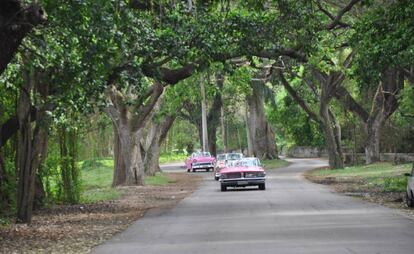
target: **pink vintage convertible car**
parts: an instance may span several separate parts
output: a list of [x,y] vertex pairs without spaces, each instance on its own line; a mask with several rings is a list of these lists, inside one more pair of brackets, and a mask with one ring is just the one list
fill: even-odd
[[235,187],[258,186],[260,190],[265,190],[265,176],[266,174],[264,170],[261,166],[258,158],[251,157],[245,158],[235,162],[227,167],[223,168],[220,172],[220,176],[219,180],[221,185],[221,191],[226,191],[228,187]]
[[185,164],[187,171],[188,172],[192,171],[194,172],[201,169],[205,170],[208,172],[214,169],[215,159],[209,152],[199,152],[197,153],[193,153],[190,157],[186,159]]

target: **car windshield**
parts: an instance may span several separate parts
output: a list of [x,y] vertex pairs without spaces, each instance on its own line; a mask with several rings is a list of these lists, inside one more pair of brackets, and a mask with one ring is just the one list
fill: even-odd
[[228,154],[228,158],[226,159],[231,160],[238,160],[242,158],[242,154],[236,153],[230,153],[232,154]]
[[237,162],[239,161],[226,161],[226,167],[232,167],[237,166]]
[[193,152],[192,157],[200,157],[202,156],[207,157],[211,157],[211,154],[208,152],[196,152],[198,153],[194,153]]
[[246,159],[248,160],[243,160],[237,161],[236,165],[239,166],[245,166],[249,167],[250,165],[250,167],[255,166],[260,166],[260,163],[258,159]]
[[217,156],[217,160],[226,160],[226,154],[221,154]]

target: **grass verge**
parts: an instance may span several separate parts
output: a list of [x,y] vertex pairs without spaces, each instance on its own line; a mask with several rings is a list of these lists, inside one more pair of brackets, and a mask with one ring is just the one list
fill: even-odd
[[154,176],[149,176],[145,177],[145,183],[146,185],[155,186],[159,186],[171,184],[176,182],[176,180],[170,178],[166,175],[162,173],[156,173],[156,175]]
[[377,163],[375,164],[349,167],[343,169],[331,170],[326,168],[314,170],[308,173],[307,177],[311,180],[318,182],[322,181],[322,183],[327,182],[348,183],[350,184],[355,183],[359,185],[358,189],[368,191],[395,192],[404,192],[407,184],[407,177],[403,174],[410,172],[411,164],[393,165],[390,163]]
[[91,163],[80,162],[80,166],[82,169],[81,176],[82,182],[81,203],[95,203],[101,201],[113,200],[118,198],[122,195],[122,191],[111,187],[113,174],[113,159],[98,159]]
[[304,176],[310,181],[321,184],[328,185],[336,191],[343,194],[360,198],[364,200],[400,210],[407,215],[414,218],[414,210],[406,207],[404,198],[407,184],[407,177],[403,175],[410,172],[411,164],[394,165],[390,163],[377,163],[375,164],[349,167],[337,170],[331,170],[326,168],[316,169],[305,172]]
[[290,164],[288,161],[280,159],[275,159],[273,160],[265,160],[262,162],[263,166],[266,170],[270,170],[275,169],[286,167]]
[[[122,190],[111,187],[112,183],[113,175],[113,159],[98,159],[91,163],[80,162],[80,166],[82,169],[81,177],[82,179],[82,186],[81,203],[95,203],[101,201],[105,201],[114,200],[118,198],[123,194]],[[158,173],[154,176],[149,176],[145,177],[145,184],[152,186],[159,186],[166,185],[176,182],[163,173]]]

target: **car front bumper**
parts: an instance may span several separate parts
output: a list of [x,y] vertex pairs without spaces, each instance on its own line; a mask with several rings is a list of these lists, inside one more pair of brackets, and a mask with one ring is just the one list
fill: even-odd
[[214,165],[212,164],[202,164],[200,165],[192,165],[192,169],[207,169],[214,168]]
[[265,178],[238,178],[236,179],[220,179],[220,181],[221,185],[229,187],[248,186],[263,184],[265,183]]

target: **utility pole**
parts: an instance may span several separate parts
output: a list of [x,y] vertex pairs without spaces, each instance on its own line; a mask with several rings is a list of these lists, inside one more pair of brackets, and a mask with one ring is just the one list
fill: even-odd
[[204,81],[201,77],[200,81],[202,100],[201,104],[202,114],[202,150],[205,152],[209,151],[208,150],[208,142],[207,123],[206,103],[205,86]]

